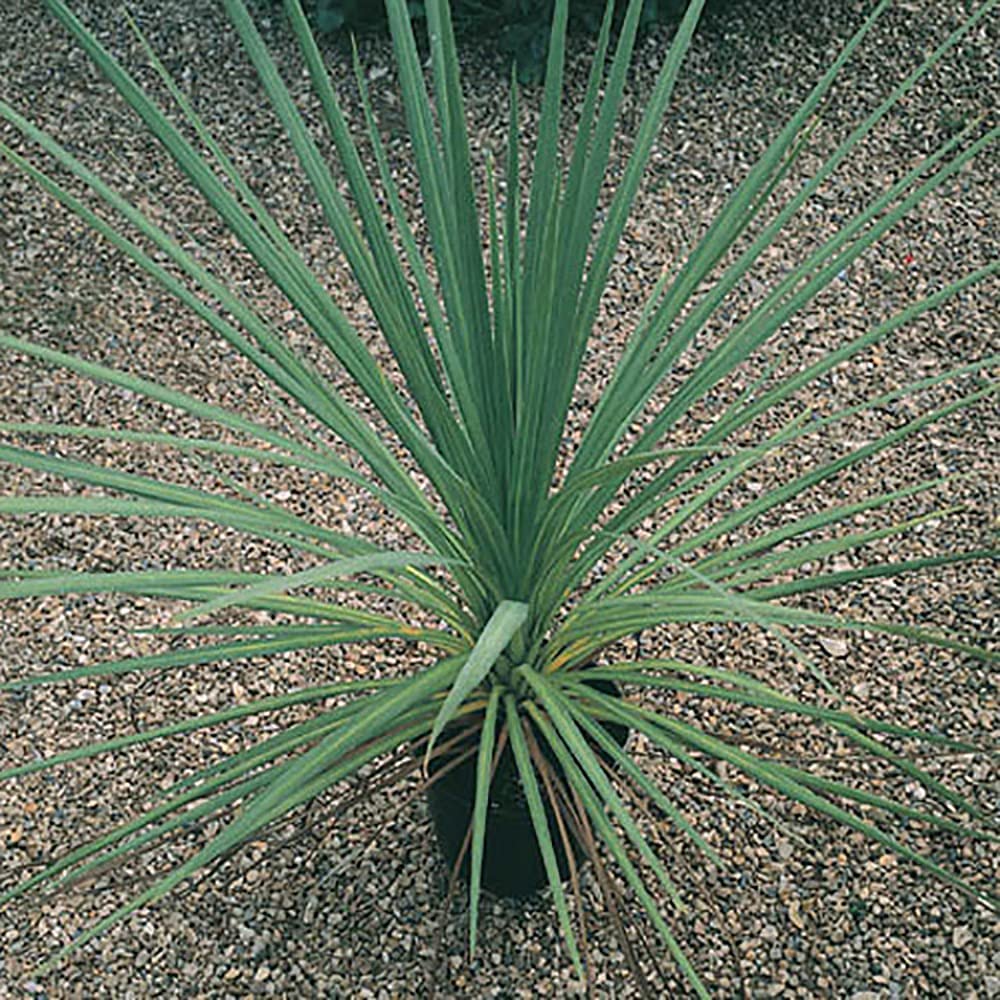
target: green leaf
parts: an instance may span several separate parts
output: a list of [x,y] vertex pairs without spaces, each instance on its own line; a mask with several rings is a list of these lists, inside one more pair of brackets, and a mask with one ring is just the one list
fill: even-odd
[[484,852],[491,780],[498,713],[502,691],[500,685],[494,685],[487,703],[481,732],[477,759],[475,795],[473,810],[469,893],[470,905],[469,939],[470,957],[474,956],[477,939],[482,866]]
[[610,782],[595,754],[579,730],[573,717],[572,706],[556,687],[550,684],[543,675],[527,667],[521,667],[515,672],[524,679],[543,707],[567,749],[573,756],[582,773],[586,775],[606,808],[619,823],[644,860],[654,872],[678,911],[685,909],[675,885]]
[[578,974],[582,975],[583,969],[567,906],[547,818],[538,782],[522,729],[523,722],[513,695],[509,692],[504,695],[504,701],[512,751],[547,876],[558,918],[570,957]]
[[338,644],[369,641],[376,638],[403,634],[407,626],[398,625],[395,629],[382,629],[371,627],[354,629],[332,628],[307,634],[201,646],[195,648],[101,662],[92,665],[21,677],[11,681],[0,682],[0,691],[10,691],[30,687],[81,679],[160,669],[171,669],[265,656]]
[[[112,927],[140,908],[158,900],[209,863],[252,836],[254,832],[358,770],[370,761],[421,733],[423,724],[415,723],[398,733],[392,733],[386,737],[372,739],[363,751],[332,766],[315,781],[298,787],[295,793],[277,804],[275,809],[244,832],[245,813],[234,821],[206,847],[163,879],[81,933],[43,964],[37,972],[42,975],[50,971],[74,951]],[[261,794],[265,796],[277,785],[282,788],[287,775],[295,771],[296,760],[284,767],[276,768]],[[224,793],[215,801],[221,804],[232,795]]]
[[449,560],[416,552],[380,553],[345,558],[292,574],[270,577],[257,584],[209,600],[175,616],[174,621],[179,623],[193,617],[206,615],[227,607],[246,604],[260,598],[283,594],[289,590],[300,587],[322,584],[327,581],[360,573],[391,569],[408,569],[414,567],[447,564]]
[[424,766],[426,766],[435,742],[466,698],[483,680],[526,620],[529,609],[528,605],[521,602],[506,600],[499,604],[483,628],[452,686],[436,717],[424,757]]
[[345,693],[354,693],[390,686],[397,681],[361,680],[339,682],[261,699],[204,716],[199,716],[174,723],[61,752],[21,765],[0,770],[0,781],[6,780],[132,746],[200,730],[249,716],[269,712],[279,711],[290,706],[324,700]]
[[[596,668],[587,671],[586,676],[594,678],[611,678],[618,682],[659,689],[679,691],[699,697],[712,698],[772,709],[791,715],[800,715],[832,724],[842,724],[852,728],[903,738],[915,739],[949,748],[957,752],[976,752],[978,748],[967,743],[937,734],[874,719],[857,717],[850,713],[803,702],[780,694],[773,689],[761,684],[750,685],[742,675],[685,664],[673,664],[669,661],[640,661],[604,669]],[[647,672],[650,667],[661,668],[669,664],[669,669],[716,677],[737,683],[743,690],[736,690],[702,682],[655,675]]]
[[[687,834],[712,863],[719,868],[724,864],[717,852],[682,814],[677,806],[665,796],[663,792],[642,770],[631,757],[607,732],[604,728],[595,722],[589,706],[586,711],[582,711],[571,701],[569,707],[577,724],[584,730],[590,740],[604,752],[618,770],[630,777],[651,802],[665,813],[678,828]],[[552,674],[553,679],[570,685],[568,690],[586,694],[586,685],[577,686],[580,678],[592,676],[588,670]]]
[[988,892],[978,889],[872,824],[815,793],[804,784],[796,780],[791,769],[776,767],[765,761],[712,737],[685,723],[659,716],[660,725],[691,746],[729,763],[756,780],[858,832],[935,875],[939,879],[962,890],[973,898],[994,907],[998,903]]
[[660,912],[658,906],[629,857],[621,839],[605,813],[607,803],[604,797],[596,794],[585,776],[574,755],[564,744],[560,736],[534,703],[528,702],[525,707],[559,761],[573,790],[580,796],[594,825],[638,899],[644,911],[660,935],[696,995],[707,1000],[709,994]]
[[277,758],[322,735],[341,724],[358,710],[360,704],[353,702],[327,712],[307,722],[292,726],[244,751],[197,771],[163,791],[161,804],[62,857],[41,872],[31,877],[0,896],[0,905],[32,889],[96,853],[117,843],[121,845],[114,853],[123,853],[159,836],[183,822],[190,812],[186,810],[164,827],[133,837],[152,824],[202,798],[209,798],[208,808],[214,811],[211,801],[230,792],[219,792],[225,785],[261,766],[271,765],[266,772],[236,787],[249,789],[264,784],[282,768],[293,763],[275,764]]

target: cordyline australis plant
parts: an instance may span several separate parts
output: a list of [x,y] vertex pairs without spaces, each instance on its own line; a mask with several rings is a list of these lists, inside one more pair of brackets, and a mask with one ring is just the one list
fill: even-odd
[[[556,6],[530,186],[521,191],[516,87],[511,85],[511,133],[501,177],[473,172],[447,2],[427,3],[433,90],[429,94],[403,0],[387,1],[428,239],[418,243],[364,94],[371,162],[363,163],[297,0],[285,3],[350,192],[349,205],[240,0],[225,6],[399,369],[395,385],[151,53],[196,142],[190,141],[60,0],[49,5],[385,421],[385,438],[257,309],[48,135],[2,102],[0,114],[118,214],[111,223],[10,147],[3,154],[165,287],[270,380],[288,418],[286,433],[155,382],[12,336],[0,336],[3,347],[127,389],[232,432],[245,443],[62,425],[3,424],[9,433],[111,436],[319,473],[370,494],[421,539],[420,551],[392,552],[242,492],[225,495],[15,446],[0,446],[0,459],[98,488],[98,493],[2,499],[3,513],[198,518],[309,555],[316,565],[289,575],[174,569],[112,573],[7,572],[0,584],[5,599],[69,593],[129,593],[189,602],[178,630],[198,642],[171,651],[17,679],[3,689],[134,671],[173,670],[330,645],[403,638],[435,652],[434,665],[389,679],[339,680],[8,768],[3,779],[304,702],[341,697],[339,704],[177,782],[154,808],[5,891],[0,901],[67,883],[202,819],[230,817],[227,825],[170,874],[76,938],[51,964],[293,811],[372,764],[384,779],[423,763],[436,776],[464,757],[474,763],[475,789],[462,853],[468,871],[470,948],[475,946],[492,779],[505,758],[530,818],[568,954],[582,975],[586,921],[576,860],[589,856],[615,925],[623,898],[638,906],[698,996],[708,993],[671,931],[671,906],[681,904],[668,867],[639,827],[649,808],[720,864],[712,845],[610,733],[631,729],[664,755],[738,795],[713,762],[838,821],[991,906],[996,902],[897,838],[891,822],[914,819],[954,834],[996,840],[996,823],[894,748],[902,738],[968,751],[966,743],[790,697],[733,665],[597,656],[624,637],[664,623],[748,623],[772,634],[816,671],[792,637],[798,627],[864,628],[984,658],[987,654],[958,636],[812,611],[789,599],[836,586],[989,555],[965,552],[836,572],[794,573],[914,525],[832,535],[829,529],[933,487],[926,483],[756,529],[748,541],[712,547],[827,480],[991,394],[985,387],[789,480],[704,527],[693,518],[774,451],[851,414],[997,361],[967,365],[808,424],[794,419],[748,450],[732,445],[743,429],[831,370],[997,270],[994,263],[914,303],[791,376],[768,376],[736,398],[690,448],[671,447],[671,431],[705,394],[728,378],[841,271],[998,136],[977,122],[916,164],[781,279],[654,408],[654,395],[719,307],[798,211],[905,93],[996,5],[987,1],[842,141],[823,166],[775,211],[775,196],[831,83],[888,4],[881,2],[728,200],[681,268],[657,282],[577,445],[564,456],[564,428],[611,264],[702,5],[695,0],[678,28],[610,202],[598,211],[642,3],[632,1],[613,45],[609,4],[569,154],[559,155],[567,0]],[[754,754],[671,710],[670,692],[808,719],[922,785],[939,808],[920,808]],[[235,606],[277,616],[267,627],[189,624]],[[358,610],[337,596],[344,589],[371,595],[376,610]],[[356,468],[335,456],[332,438],[364,460]],[[486,220],[477,211],[477,186],[485,185]],[[628,936],[622,944],[645,990]]]

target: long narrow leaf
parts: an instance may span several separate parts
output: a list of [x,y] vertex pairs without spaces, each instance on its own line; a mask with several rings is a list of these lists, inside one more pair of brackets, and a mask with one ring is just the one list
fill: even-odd
[[582,975],[583,969],[570,918],[547,819],[534,767],[530,758],[522,728],[525,723],[513,695],[507,692],[504,697],[504,701],[511,746],[518,773],[553,897],[554,904],[569,954],[577,973]]
[[467,697],[483,680],[526,620],[529,608],[526,604],[514,601],[502,601],[484,627],[457,676],[435,719],[425,755],[425,766],[435,742]]

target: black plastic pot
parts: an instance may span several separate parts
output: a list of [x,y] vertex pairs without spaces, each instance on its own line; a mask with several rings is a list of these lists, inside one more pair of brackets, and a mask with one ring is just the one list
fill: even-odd
[[[547,886],[548,881],[527,804],[524,797],[512,752],[508,743],[501,755],[491,784],[481,878],[483,888],[497,896],[512,898],[528,898]],[[428,787],[427,799],[439,846],[450,872],[461,851],[470,823],[475,799],[476,757],[475,753],[449,770]],[[560,873],[565,880],[569,874],[569,865],[547,796],[542,792]],[[601,722],[604,728],[620,746],[624,746],[630,733],[626,726],[610,722]],[[431,776],[444,769],[464,748],[460,745],[457,751],[434,759],[429,766]],[[613,681],[601,679],[589,682],[594,689],[606,694],[619,695],[620,691]],[[460,870],[461,877],[468,882],[471,850],[466,851]],[[578,863],[583,857],[583,847],[572,840],[574,858]],[[562,768],[550,758],[556,774],[562,776]],[[596,754],[607,760],[606,753],[595,747]]]

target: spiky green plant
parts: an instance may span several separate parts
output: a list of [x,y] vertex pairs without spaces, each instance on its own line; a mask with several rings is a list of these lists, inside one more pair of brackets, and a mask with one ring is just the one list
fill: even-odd
[[[415,236],[366,100],[370,163],[362,160],[297,0],[285,2],[350,192],[349,205],[241,1],[225,5],[395,361],[402,384],[394,384],[151,52],[150,56],[198,142],[190,141],[61,1],[48,4],[382,417],[384,437],[264,315],[60,144],[4,102],[0,114],[118,214],[113,224],[8,146],[3,154],[157,281],[269,379],[288,419],[283,432],[166,386],[4,333],[0,345],[211,421],[230,436],[210,440],[78,426],[5,423],[8,433],[111,436],[317,473],[371,495],[420,538],[419,551],[395,552],[323,526],[245,492],[215,493],[13,445],[0,445],[0,460],[98,489],[69,495],[2,498],[4,514],[190,518],[226,526],[315,559],[314,567],[288,575],[173,569],[111,573],[8,572],[0,583],[4,600],[68,593],[127,593],[189,602],[180,631],[199,639],[188,648],[19,678],[1,690],[137,671],[171,670],[338,644],[402,638],[435,652],[435,665],[390,679],[335,682],[65,752],[0,772],[5,781],[74,760],[340,694],[347,700],[176,783],[153,810],[66,855],[0,895],[0,903],[77,878],[200,819],[229,817],[229,823],[177,869],[75,939],[54,962],[372,762],[441,759],[459,744],[476,760],[477,782],[469,832],[470,948],[475,946],[491,772],[509,746],[530,813],[568,953],[582,972],[578,936],[555,855],[573,837],[585,847],[610,906],[625,883],[698,996],[707,992],[676,940],[657,896],[678,897],[669,869],[644,836],[632,802],[646,800],[716,863],[718,855],[665,791],[608,735],[603,723],[622,723],[667,756],[735,791],[709,765],[713,761],[847,826],[992,906],[995,901],[912,848],[867,810],[994,842],[996,823],[893,747],[900,738],[967,750],[959,741],[790,697],[733,664],[599,656],[626,636],[666,623],[748,623],[770,633],[814,668],[792,636],[797,628],[868,629],[982,657],[989,655],[960,636],[822,613],[791,600],[800,594],[989,555],[972,551],[836,572],[795,572],[913,525],[827,536],[828,530],[931,487],[925,483],[764,527],[761,521],[806,491],[995,392],[989,385],[791,479],[723,517],[694,528],[698,516],[761,460],[818,427],[795,419],[750,448],[732,445],[748,427],[834,368],[998,270],[995,262],[908,306],[795,374],[761,382],[737,397],[691,447],[671,447],[671,432],[697,402],[734,372],[910,210],[996,139],[999,129],[973,123],[898,178],[773,286],[663,400],[655,395],[717,310],[800,209],[898,101],[996,5],[988,0],[850,133],[808,181],[773,206],[830,84],[888,4],[882,1],[733,193],[680,269],[658,281],[577,444],[564,455],[564,428],[612,262],[702,6],[695,0],[679,26],[611,199],[598,211],[643,0],[633,0],[613,45],[609,3],[569,156],[560,153],[567,0],[556,4],[530,187],[522,192],[516,85],[510,90],[512,128],[501,180],[473,170],[447,2],[427,3],[434,93],[429,95],[403,0],[387,2],[397,65],[420,186],[426,246]],[[960,820],[751,753],[670,709],[673,692],[809,719],[917,782]],[[270,626],[189,625],[231,607],[276,615]],[[371,596],[378,610],[361,611],[336,596],[343,587]],[[872,407],[957,374],[945,373],[869,401]],[[327,444],[332,438],[363,460],[348,465]],[[758,525],[748,541],[712,545]],[[624,697],[599,689],[597,679],[613,679]],[[831,426],[862,406],[823,418]],[[986,370],[995,357],[957,370]]]

